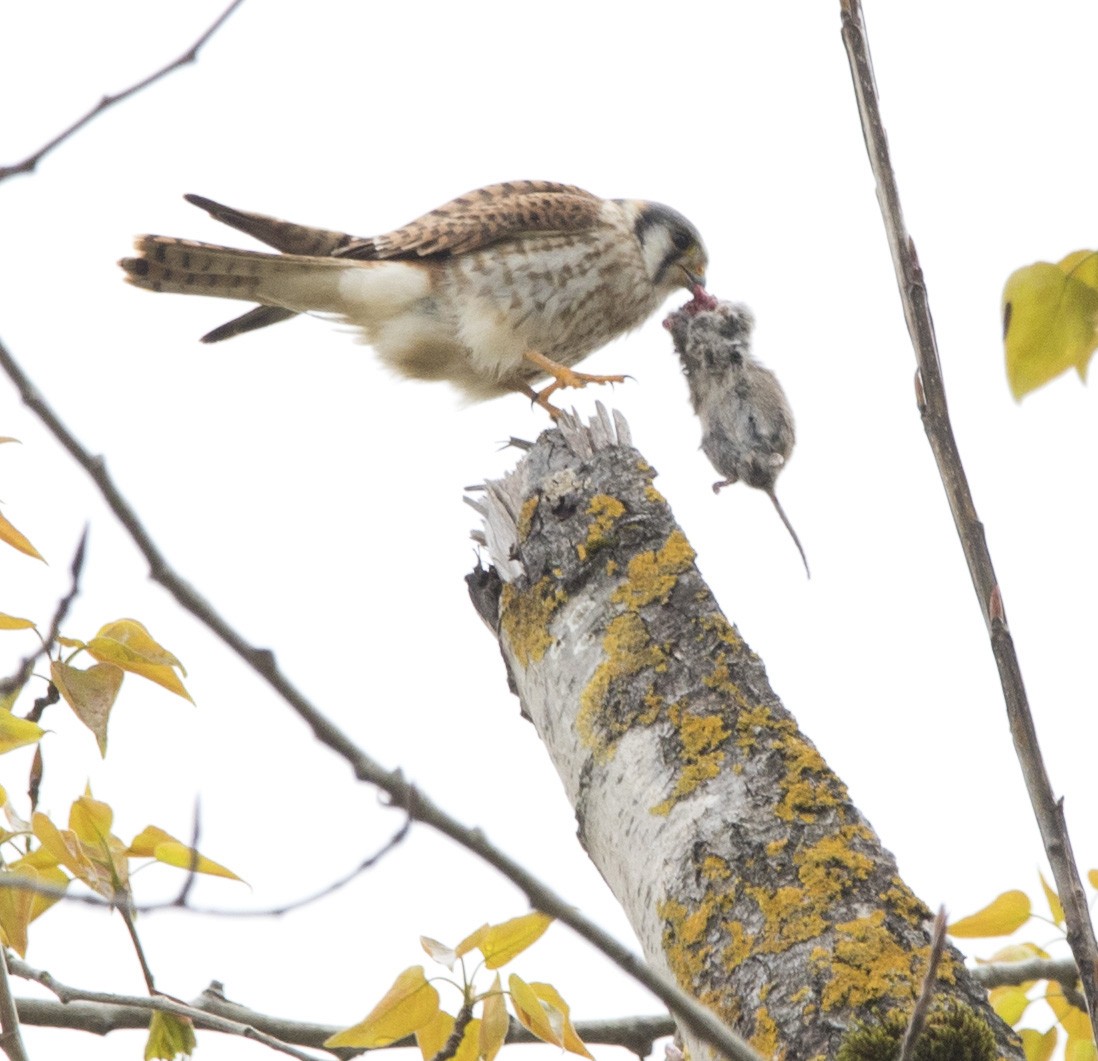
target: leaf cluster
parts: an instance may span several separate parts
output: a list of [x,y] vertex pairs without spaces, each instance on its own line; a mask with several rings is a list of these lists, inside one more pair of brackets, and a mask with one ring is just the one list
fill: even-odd
[[[589,1059],[591,1055],[574,1029],[568,1005],[552,984],[526,981],[511,973],[505,992],[498,972],[486,990],[479,990],[474,982],[478,969],[497,970],[528,948],[544,933],[553,919],[536,911],[498,924],[481,926],[453,948],[428,937],[421,937],[421,944],[429,956],[452,973],[460,968],[461,982],[445,977],[438,978],[456,988],[462,1001],[453,1015],[442,1008],[439,992],[420,965],[410,967],[399,974],[390,989],[363,1020],[326,1040],[325,1047],[375,1048],[388,1046],[413,1034],[425,1061],[493,1061],[504,1043],[509,1029],[508,1005],[517,1021],[538,1039]],[[467,972],[465,958],[477,950],[482,959],[471,973]]]
[[[1094,1061],[1098,1056],[1089,1019],[1077,990],[1067,991],[1058,981],[1036,979],[992,988],[988,998],[999,1016],[1020,1033],[1027,1061],[1049,1061],[1063,1033],[1066,1061]],[[1048,917],[1034,913],[1032,899],[1022,890],[1011,890],[1003,893],[982,909],[951,924],[947,931],[956,938],[997,938],[1011,935],[1032,920],[1051,923],[1062,936],[1066,918],[1058,895],[1041,873],[1040,882],[1049,910]],[[1024,942],[1005,946],[987,959],[977,959],[981,964],[1018,962],[1050,958],[1048,951],[1036,943]],[[1057,1020],[1045,1031],[1021,1025],[1031,1003],[1045,1000]],[[1098,870],[1092,868],[1087,875],[1090,885],[1098,890]]]

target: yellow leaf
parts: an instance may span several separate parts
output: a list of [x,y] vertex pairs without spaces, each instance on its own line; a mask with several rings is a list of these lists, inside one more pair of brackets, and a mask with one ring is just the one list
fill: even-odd
[[192,847],[184,844],[161,829],[150,825],[134,838],[127,850],[127,854],[134,857],[152,857],[165,864],[190,871],[237,880],[241,879],[229,869],[199,854],[195,857],[196,853]]
[[44,559],[27,538],[0,513],[0,541],[27,555],[44,561]]
[[479,1054],[486,1061],[493,1061],[504,1043],[509,1029],[509,1022],[499,974],[497,973],[490,989],[483,999],[482,1015],[479,1033]]
[[420,936],[421,945],[427,954],[436,962],[443,965],[452,971],[457,960],[457,955],[454,949],[430,937]]
[[1092,1032],[1090,1022],[1087,1014],[1070,1003],[1064,995],[1062,987],[1058,983],[1050,982],[1044,998],[1056,1016],[1067,1037],[1065,1057],[1069,1056],[1076,1042],[1091,1042]]
[[190,1058],[197,1045],[192,1022],[188,1018],[161,1011],[154,1011],[150,1023],[150,1029],[144,1053],[145,1061],[172,1061],[176,1058]]
[[487,923],[485,923],[472,932],[459,943],[455,949],[455,955],[460,958],[472,950],[478,947],[481,939],[485,933],[489,931],[490,927]]
[[1042,887],[1049,905],[1051,915],[1053,922],[1057,925],[1062,925],[1064,921],[1064,912],[1056,891],[1048,884],[1043,872],[1039,874]]
[[401,973],[384,997],[361,1022],[340,1032],[326,1040],[324,1047],[342,1046],[371,1048],[387,1046],[425,1026],[434,1019],[439,1007],[438,991],[426,981],[422,966],[413,966]]
[[975,958],[977,964],[986,964],[1008,962],[1019,962],[1028,960],[1032,958],[1042,958],[1046,959],[1050,957],[1049,953],[1035,944],[1031,943],[1020,943],[1008,945],[998,950],[987,959]]
[[50,661],[51,678],[58,691],[80,720],[95,736],[101,755],[105,757],[107,744],[107,728],[110,714],[123,680],[124,671],[111,663],[97,663],[83,670],[60,661]]
[[58,636],[57,639],[58,644],[64,647],[78,649],[82,649],[86,647],[86,643],[82,640],[70,638],[62,636]]
[[[28,925],[58,901],[58,897],[46,895],[33,891],[7,886],[0,888],[0,936],[23,957],[26,953]],[[57,867],[41,868],[25,857],[14,862],[6,869],[0,870],[0,882],[24,880],[34,885],[44,885],[64,890],[70,879]]]
[[41,738],[45,731],[37,724],[13,715],[10,710],[0,709],[0,754],[37,742]]
[[90,793],[76,799],[70,807],[69,828],[84,842],[93,846],[100,844],[112,838],[111,829],[113,822],[113,811],[107,803],[93,799]]
[[1098,1056],[1098,1051],[1093,1040],[1088,1037],[1074,1039],[1069,1039],[1065,1047],[1064,1061],[1094,1061]]
[[1088,251],[1077,251],[1055,264],[1039,262],[1016,271],[1007,279],[1003,294],[1003,319],[1007,377],[1014,397],[1019,399],[1073,366],[1085,381],[1088,362],[1098,342],[1095,329],[1098,318],[1098,294],[1094,255]]
[[0,613],[0,630],[12,630],[34,628],[36,624],[30,620]]
[[1022,988],[1010,985],[994,988],[989,991],[989,1000],[992,1007],[1002,1020],[1013,1027],[1022,1017],[1030,1002]]
[[547,930],[553,919],[537,911],[490,927],[483,931],[476,945],[484,956],[486,969],[497,969],[511,960],[531,945]]
[[1031,905],[1029,898],[1021,890],[1013,890],[1001,894],[991,903],[977,912],[950,925],[947,930],[949,934],[955,937],[992,937],[1009,935],[1027,921],[1030,915]]
[[1098,889],[1098,869],[1092,869],[1088,871],[1087,876],[1088,880],[1092,887]]
[[546,1008],[530,986],[513,973],[509,978],[509,989],[515,1014],[520,1023],[537,1038],[562,1048],[564,1043],[551,1024]]
[[439,1052],[452,1034],[456,1019],[445,1011],[439,1010],[431,1020],[415,1031],[415,1038],[424,1061],[431,1061]]
[[176,657],[156,642],[140,622],[130,619],[123,619],[104,625],[85,647],[92,656],[101,662],[110,663],[146,678],[187,699],[192,699],[175,672],[176,668],[185,675],[185,670]]
[[73,830],[59,830],[46,815],[36,811],[32,819],[32,827],[35,835],[49,855],[100,895],[114,900],[119,892],[128,892],[128,864],[125,857],[125,852],[117,838],[110,834],[95,843],[86,842]]
[[568,1005],[552,985],[546,983],[532,982],[528,984],[535,994],[549,1009],[551,1023],[560,1036],[565,1050],[594,1060],[575,1030],[570,1018],[570,1009]]
[[1049,1061],[1055,1049],[1058,1037],[1057,1027],[1055,1025],[1043,1034],[1033,1029],[1022,1029],[1018,1033],[1022,1041],[1026,1061]]
[[[32,917],[34,895],[32,891],[7,886],[0,889],[0,931],[6,944],[25,957],[27,948],[27,929]],[[4,870],[0,872],[0,879],[6,883],[18,879],[34,884],[38,882],[38,871],[31,867],[25,866],[18,871]]]
[[454,1057],[454,1061],[478,1061],[479,1053],[480,1032],[482,1023],[480,1019],[472,1018],[466,1027],[460,1044]]

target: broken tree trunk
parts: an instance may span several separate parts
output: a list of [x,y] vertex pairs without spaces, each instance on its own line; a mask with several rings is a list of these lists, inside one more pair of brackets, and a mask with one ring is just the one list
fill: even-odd
[[[569,418],[544,434],[503,481],[490,483],[479,503],[492,570],[469,576],[475,604],[497,634],[513,688],[547,748],[575,808],[580,841],[627,913],[649,963],[666,972],[769,1057],[805,1058],[893,1056],[920,988],[927,961],[929,911],[899,878],[895,863],[835,776],[771,689],[762,663],[722,613],[694,564],[694,552],[653,483],[654,471],[630,444],[624,420],[612,423],[603,409],[587,428]],[[968,976],[958,952],[948,947],[939,970],[934,1016],[928,1033],[956,1037],[958,1058],[1022,1058],[1019,1042],[988,1006],[985,990]],[[713,1053],[687,1033],[682,1039],[695,1061]]]

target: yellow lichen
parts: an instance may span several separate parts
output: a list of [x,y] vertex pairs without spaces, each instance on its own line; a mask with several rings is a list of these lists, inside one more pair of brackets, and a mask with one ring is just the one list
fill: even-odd
[[833,953],[814,959],[830,975],[821,997],[822,1008],[826,1011],[839,1007],[859,1009],[885,1002],[905,1002],[913,1000],[919,988],[920,978],[918,971],[926,968],[929,946],[911,949],[898,941],[886,927],[884,911],[877,910],[865,917],[835,925],[836,939]]
[[769,858],[773,859],[777,857],[784,849],[789,844],[789,837],[782,837],[768,843],[766,847],[766,853]]
[[629,561],[625,580],[612,596],[612,601],[633,610],[654,602],[666,603],[679,577],[692,566],[696,555],[683,533],[677,529],[671,532],[661,549],[639,553]]
[[781,953],[795,945],[820,936],[827,930],[828,924],[823,914],[824,904],[816,904],[800,887],[784,886],[774,890],[758,885],[744,886],[744,892],[753,899],[764,919],[764,927],[756,940],[756,953]]
[[708,940],[710,922],[718,917],[723,898],[719,895],[710,894],[694,911],[676,900],[666,900],[659,904],[657,912],[664,923],[663,934],[664,953],[679,984],[701,1002],[714,1010],[726,1023],[735,1024],[740,1016],[738,1000],[729,996],[729,991],[703,987],[713,947]]
[[700,868],[702,876],[709,881],[724,881],[729,879],[733,873],[729,861],[715,854],[708,854],[703,857]]
[[680,701],[670,707],[668,714],[682,745],[678,755],[675,785],[671,795],[651,809],[655,815],[666,815],[682,798],[693,793],[705,782],[719,775],[725,759],[724,743],[731,734],[720,715],[699,715],[688,712]]
[[657,716],[663,704],[650,689],[628,708],[623,705],[612,713],[605,709],[613,681],[633,676],[646,669],[664,671],[667,667],[667,656],[663,649],[652,641],[640,617],[635,612],[626,612],[612,620],[608,626],[602,642],[604,657],[581,696],[576,725],[580,738],[593,752],[597,760],[606,761],[612,756],[617,740],[632,727],[643,721],[650,724]]
[[539,503],[539,495],[534,494],[523,503],[516,523],[517,533],[519,541],[525,541],[529,535],[533,518]]
[[852,846],[854,841],[860,839],[872,843],[874,839],[869,829],[861,825],[844,825],[837,832],[823,838],[817,844],[796,852],[793,860],[798,869],[798,878],[810,893],[831,900],[840,896],[852,882],[866,879],[874,867],[873,859]]
[[564,590],[548,577],[543,577],[539,582],[524,591],[517,590],[513,583],[504,583],[501,595],[501,628],[511,649],[521,666],[525,667],[540,660],[553,642],[549,627],[553,614],[566,598]]
[[728,936],[728,941],[722,949],[721,954],[721,964],[728,972],[732,971],[755,952],[755,936],[748,933],[740,922],[730,920],[723,923],[723,927]]
[[588,529],[586,544],[591,550],[607,544],[609,535],[615,524],[626,512],[626,508],[620,500],[605,494],[599,494],[592,497],[587,507],[587,514],[593,517]]
[[778,1059],[784,1056],[784,1051],[779,1054],[778,1045],[778,1028],[765,1006],[760,1006],[755,1012],[755,1023],[754,1030],[750,1038],[750,1042],[760,1054],[767,1058]]

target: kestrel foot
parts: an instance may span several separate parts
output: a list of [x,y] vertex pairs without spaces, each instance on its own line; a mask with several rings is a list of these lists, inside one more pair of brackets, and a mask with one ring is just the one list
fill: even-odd
[[532,395],[534,402],[546,410],[556,420],[561,412],[549,402],[550,396],[561,388],[581,388],[590,383],[603,384],[624,382],[628,377],[624,375],[597,375],[578,372],[535,351],[524,353],[524,358],[537,366],[553,378],[553,383]]

